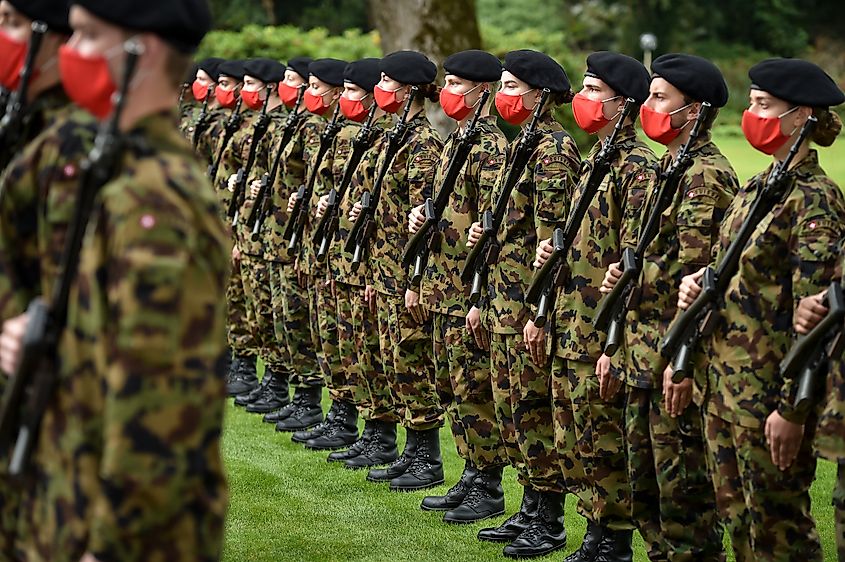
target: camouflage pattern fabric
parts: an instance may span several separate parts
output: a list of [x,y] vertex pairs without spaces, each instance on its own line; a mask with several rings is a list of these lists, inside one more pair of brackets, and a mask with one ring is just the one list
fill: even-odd
[[287,352],[284,340],[277,338],[272,298],[272,263],[264,260],[260,257],[245,254],[241,256],[240,268],[242,277],[246,308],[245,324],[249,327],[259,350],[259,354],[265,365],[279,375],[289,375],[291,371],[290,365],[286,362]]
[[835,509],[835,525],[836,541],[838,557],[839,562],[845,562],[845,463],[840,462],[837,467],[837,477],[833,493],[832,502]]
[[225,125],[231,113],[231,109],[227,109],[220,107],[208,111],[207,116],[209,126],[199,135],[196,151],[203,161],[204,165],[211,165],[217,153],[217,144],[222,134]]
[[324,386],[324,378],[317,359],[317,348],[312,338],[310,311],[307,288],[300,285],[294,264],[280,264],[274,262],[274,269],[278,274],[275,280],[279,281],[278,285],[273,287],[272,297],[277,339],[281,328],[290,362],[289,366],[294,374],[293,380],[299,385],[308,386]]
[[362,298],[353,298],[351,300],[353,308],[352,315],[355,334],[355,344],[358,350],[357,360],[358,364],[360,385],[354,387],[356,404],[364,404],[364,418],[392,423],[397,423],[405,417],[405,409],[393,392],[390,381],[394,379],[394,366],[391,355],[382,355],[380,345],[382,340],[389,340],[389,329],[387,323],[379,323],[378,315],[371,312]]

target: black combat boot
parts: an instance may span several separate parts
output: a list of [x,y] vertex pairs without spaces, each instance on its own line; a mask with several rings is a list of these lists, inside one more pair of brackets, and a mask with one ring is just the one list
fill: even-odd
[[295,387],[293,398],[287,405],[276,411],[264,415],[263,419],[264,423],[275,424],[287,418],[301,405],[303,397],[304,387]]
[[[369,482],[389,482],[394,478],[404,473],[413,459],[416,450],[418,437],[418,432],[411,429],[406,429],[406,441],[404,449],[401,455],[395,457],[388,467],[381,469],[370,469],[366,478]],[[362,454],[346,463],[348,467],[350,464],[362,466],[364,462],[370,461],[370,456],[366,450]]]
[[404,473],[393,478],[390,482],[390,491],[410,491],[426,489],[444,483],[444,476],[439,437],[439,428],[435,427],[431,429],[417,432],[417,447],[412,461]]
[[231,376],[232,360],[232,349],[227,345],[224,351],[221,355],[218,362],[215,365],[215,374],[225,374],[227,385]]
[[347,447],[356,442],[358,438],[358,430],[357,426],[358,412],[353,402],[337,401],[338,406],[334,418],[331,423],[320,436],[309,439],[305,443],[306,449],[319,450],[334,450]]
[[473,466],[470,461],[466,461],[464,469],[457,483],[449,489],[445,495],[441,496],[428,496],[424,498],[421,504],[421,509],[427,511],[446,511],[458,507],[464,499],[472,486],[473,481],[478,473],[477,468]]
[[399,457],[396,441],[396,423],[373,421],[372,434],[362,450],[355,456],[344,461],[345,467],[351,469],[360,469],[391,464]]
[[270,378],[265,370],[265,374],[260,383],[253,389],[246,393],[235,396],[234,404],[237,406],[244,407],[259,399],[263,394],[270,381]]
[[632,546],[632,542],[633,530],[620,530],[618,531],[605,529],[604,534],[598,548],[598,552],[595,558],[595,562],[632,562],[633,557]]
[[372,438],[374,431],[376,422],[372,420],[365,420],[364,429],[360,437],[347,449],[330,453],[327,458],[327,462],[342,462],[358,456],[362,452],[363,452]]
[[523,488],[523,495],[520,510],[506,520],[498,527],[481,529],[477,536],[478,540],[493,542],[510,542],[517,538],[529,525],[533,519],[537,516],[537,511],[540,493],[527,486]]
[[564,562],[593,562],[598,552],[598,548],[606,529],[600,525],[588,520],[586,533],[583,540],[582,544],[578,550],[574,552],[564,559]]
[[315,426],[310,429],[295,431],[291,438],[292,442],[303,444],[310,439],[315,438],[323,434],[332,423],[337,412],[337,406],[335,402],[332,403],[326,417]]
[[471,523],[504,514],[505,499],[504,492],[501,484],[503,467],[490,467],[480,471],[475,478],[467,495],[460,505],[444,514],[443,522],[460,524]]
[[278,373],[269,369],[265,370],[265,379],[269,379],[267,384],[258,398],[250,402],[246,407],[246,412],[253,413],[265,414],[282,408],[290,402],[289,391],[289,384],[287,375]]
[[238,364],[237,370],[227,386],[227,391],[230,397],[248,393],[257,387],[259,383],[256,372],[256,356],[241,356],[237,362]]
[[283,432],[294,432],[307,429],[320,423],[323,418],[322,411],[320,404],[322,393],[322,387],[316,386],[304,387],[300,403],[287,418],[283,419],[276,424],[276,431]]
[[566,546],[566,531],[564,525],[564,515],[563,494],[554,492],[540,492],[537,515],[523,532],[509,545],[504,548],[503,553],[506,557],[517,558],[527,558],[543,556]]
[[228,364],[226,379],[227,386],[233,382],[237,374],[240,362],[240,356],[232,354],[230,354],[230,358]]

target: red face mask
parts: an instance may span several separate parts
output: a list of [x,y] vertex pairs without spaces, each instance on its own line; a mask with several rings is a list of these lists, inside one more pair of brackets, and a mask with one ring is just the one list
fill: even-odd
[[224,90],[219,84],[215,90],[215,96],[220,105],[224,108],[231,109],[236,105],[236,98],[234,89],[230,90]]
[[111,75],[108,60],[105,56],[84,57],[72,48],[63,44],[59,49],[59,66],[61,79],[64,89],[72,101],[101,120],[105,119],[111,112],[113,108],[113,97],[118,89]]
[[307,110],[317,115],[322,115],[327,111],[328,107],[324,105],[324,99],[322,95],[316,95],[309,89],[305,91],[304,99]]
[[196,101],[203,102],[207,98],[208,94],[208,88],[197,80],[195,80],[192,85],[192,92],[194,97]]
[[792,135],[787,135],[782,133],[781,124],[781,118],[798,108],[796,107],[776,117],[761,117],[747,110],[744,111],[742,118],[742,129],[745,136],[749,143],[756,149],[768,155],[772,155],[786,143]]
[[519,95],[510,95],[500,91],[496,94],[495,104],[499,113],[505,121],[513,125],[521,125],[531,115],[532,110],[525,108],[523,101],[523,96],[534,90],[529,91]]
[[679,136],[683,128],[673,128],[671,124],[671,116],[687,107],[691,104],[689,104],[669,113],[655,111],[645,105],[641,105],[640,114],[643,129],[647,136],[660,144],[667,145]]
[[381,109],[388,113],[396,113],[405,101],[405,100],[396,100],[396,92],[403,88],[400,87],[395,90],[386,90],[377,84],[374,89],[374,97],[376,102]]
[[457,121],[461,121],[465,118],[472,112],[473,108],[466,105],[465,96],[477,88],[478,86],[462,94],[457,94],[450,91],[446,88],[443,88],[440,93],[440,104],[447,116]]
[[251,91],[241,90],[241,97],[246,105],[253,110],[259,110],[263,105],[263,100],[260,98],[261,90],[255,91]]
[[604,116],[603,110],[605,101],[611,101],[619,96],[603,100],[593,100],[578,92],[575,96],[572,103],[573,114],[578,125],[581,129],[590,134],[595,134],[611,121]]
[[280,82],[278,85],[278,95],[286,107],[290,108],[294,108],[298,95],[298,89],[289,85],[284,82]]
[[0,84],[8,90],[15,90],[19,84],[20,78],[20,74],[24,64],[28,46],[27,42],[20,42],[14,40],[4,33],[0,31]]
[[368,115],[369,111],[362,103],[363,98],[360,100],[351,100],[341,94],[339,103],[341,111],[346,118],[352,121],[361,123],[365,121]]

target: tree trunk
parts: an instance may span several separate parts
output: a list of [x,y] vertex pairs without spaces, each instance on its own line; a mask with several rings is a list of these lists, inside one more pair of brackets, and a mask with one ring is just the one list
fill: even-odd
[[261,0],[261,4],[267,18],[268,24],[272,26],[276,25],[275,3],[274,0]]
[[[467,49],[480,48],[481,40],[477,20],[474,0],[369,0],[371,19],[380,36],[383,52],[387,54],[395,51],[411,49],[422,52],[438,65],[438,79],[441,86],[443,75],[441,65],[444,59],[451,54]],[[430,103],[428,114],[433,124],[444,136],[454,128],[454,121],[444,115],[439,105]]]

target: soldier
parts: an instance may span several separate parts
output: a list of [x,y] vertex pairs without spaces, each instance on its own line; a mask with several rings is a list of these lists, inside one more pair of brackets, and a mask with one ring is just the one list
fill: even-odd
[[[567,276],[556,304],[554,333],[555,353],[552,369],[552,393],[555,409],[555,440],[563,458],[562,469],[569,489],[577,493],[581,501],[581,511],[587,514],[587,532],[579,550],[566,558],[566,562],[584,562],[596,560],[632,560],[631,492],[627,477],[623,436],[624,393],[602,394],[609,376],[620,377],[619,370],[611,374],[606,363],[598,365],[605,336],[592,326],[600,298],[599,289],[607,267],[620,259],[622,222],[637,220],[649,187],[654,184],[655,174],[652,167],[657,159],[651,149],[637,137],[634,127],[635,115],[624,122],[613,142],[618,148],[581,224],[566,261]],[[582,196],[596,164],[596,158],[616,126],[627,98],[641,105],[648,96],[650,76],[639,61],[618,53],[598,52],[588,56],[583,88],[573,99],[573,112],[579,127],[599,138],[584,163],[576,200]],[[536,267],[542,267],[554,249],[548,239],[538,246]],[[574,444],[578,454],[567,454]]]
[[[209,108],[204,125],[199,132],[193,130],[191,140],[197,153],[211,166],[216,154],[216,143],[220,136],[224,125],[230,114],[230,108],[223,107],[218,100],[217,91],[221,88],[219,70],[221,65],[227,62],[237,62],[221,60],[215,65],[207,69],[213,71],[209,75],[214,81],[215,85],[212,97],[209,101]],[[230,87],[229,80],[224,80],[225,87]],[[225,190],[220,194],[228,197]]]
[[[264,377],[260,385],[237,396],[234,404],[245,406],[248,412],[265,414],[285,406],[289,401],[288,385],[290,370],[284,363],[281,346],[275,335],[269,276],[271,270],[264,259],[264,249],[261,240],[252,241],[251,230],[246,227],[246,218],[252,211],[254,199],[249,188],[250,178],[255,178],[257,155],[261,138],[255,137],[266,131],[272,114],[282,111],[283,106],[276,92],[277,85],[284,77],[285,66],[275,60],[258,58],[244,62],[244,85],[240,93],[246,107],[242,127],[234,135],[224,156],[221,176],[228,177],[229,191],[242,202],[237,211],[238,222],[233,222],[233,233],[238,263],[236,267],[241,273],[245,306],[245,323],[258,347],[265,366]],[[238,174],[243,176],[239,185]],[[249,154],[254,151],[251,162]]]
[[[496,95],[496,106],[501,116],[512,125],[527,125],[544,88],[554,94],[537,124],[542,136],[518,182],[509,196],[505,218],[497,235],[501,248],[498,261],[491,266],[488,285],[489,305],[486,311],[486,324],[492,332],[491,361],[496,416],[509,460],[517,470],[524,490],[521,510],[497,528],[480,530],[479,540],[510,542],[503,552],[510,557],[540,556],[565,547],[566,537],[563,516],[565,484],[555,448],[550,391],[551,374],[545,350],[546,334],[533,326],[523,294],[530,280],[533,251],[538,241],[550,237],[554,226],[564,220],[577,179],[581,159],[575,142],[553,118],[551,107],[572,100],[570,84],[563,67],[546,55],[532,50],[511,51],[505,57],[501,91]],[[470,230],[468,246],[475,245],[483,231],[477,221]],[[495,205],[504,182],[500,180],[492,193],[491,204]],[[520,137],[511,144],[511,151],[515,150]],[[474,336],[479,328],[469,323]]]
[[[413,203],[431,196],[431,187],[443,143],[425,115],[424,99],[436,100],[436,66],[420,52],[400,51],[385,56],[380,62],[381,80],[374,88],[374,97],[380,108],[389,113],[400,113],[409,104],[409,128],[401,147],[383,178],[382,192],[375,211],[375,231],[369,252],[372,285],[376,293],[381,352],[391,389],[406,413],[402,422],[406,429],[407,439],[403,452],[387,469],[370,469],[367,479],[374,482],[390,481],[390,490],[420,490],[442,483],[444,479],[438,429],[443,425],[443,411],[436,396],[433,360],[431,350],[432,324],[427,314],[418,303],[403,298],[407,287],[400,258],[408,238],[405,221]],[[349,218],[356,220],[361,209],[360,200],[353,208]],[[382,170],[386,152],[382,152],[375,167]],[[417,94],[412,94],[412,85],[417,87]],[[392,362],[392,373],[387,365]]]
[[[174,127],[176,97],[192,53],[211,24],[206,4],[187,0],[152,1],[139,8],[136,2],[92,0],[71,5],[70,20],[76,33],[61,57],[62,79],[74,100],[96,115],[108,110],[124,58],[117,49],[131,35],[145,47],[138,65],[147,73],[132,82],[119,128],[137,135],[120,159],[121,176],[108,181],[100,192],[84,244],[59,354],[61,371],[43,421],[21,515],[21,529],[15,556],[28,560],[68,561],[178,559],[217,561],[221,552],[224,514],[227,496],[220,454],[224,390],[223,373],[214,368],[224,353],[225,317],[222,303],[228,262],[225,231],[215,212],[216,200],[199,164]],[[6,322],[0,344],[3,371],[15,372],[21,341],[26,316]]]
[[184,103],[180,123],[180,130],[189,142],[194,143],[194,136],[198,126],[201,132],[209,125],[209,114],[219,107],[213,94],[216,87],[218,78],[217,67],[225,60],[213,57],[204,59],[196,65],[194,77],[190,85],[191,95],[186,94],[189,98],[188,102]]
[[[441,405],[447,411],[458,454],[466,462],[460,480],[443,496],[430,496],[424,499],[421,506],[424,510],[446,511],[442,520],[454,523],[467,523],[499,515],[504,512],[504,493],[501,485],[502,471],[507,459],[495,416],[490,375],[489,339],[485,329],[480,328],[478,342],[466,328],[470,288],[461,282],[460,271],[467,254],[463,235],[490,199],[492,188],[505,160],[507,141],[489,110],[489,105],[475,109],[483,92],[490,92],[501,77],[502,64],[496,57],[483,51],[471,50],[454,54],[444,60],[445,85],[440,94],[440,103],[447,115],[457,122],[458,128],[447,138],[433,184],[435,189],[442,189],[443,180],[458,141],[477,111],[479,115],[477,135],[438,225],[437,242],[430,251],[429,263],[420,287],[407,289],[406,298],[419,300],[433,318],[433,347],[436,371],[436,384]],[[409,220],[409,230],[413,235],[426,220],[423,205],[413,208]],[[478,308],[472,314],[478,316]]]
[[[357,418],[360,411],[364,418],[366,437],[371,437],[374,426],[378,425],[368,389],[368,374],[366,366],[372,364],[371,348],[356,345],[356,327],[363,323],[364,306],[356,305],[365,285],[362,272],[351,270],[352,255],[342,249],[351,226],[348,220],[351,197],[347,192],[342,200],[337,217],[339,222],[338,241],[332,245],[326,259],[328,269],[326,273],[336,302],[335,312],[337,337],[337,349],[332,352],[330,339],[326,333],[331,324],[328,310],[322,309],[321,334],[324,355],[335,353],[340,362],[332,371],[333,380],[329,390],[336,410],[323,434],[306,442],[306,447],[318,450],[346,448],[358,443],[355,452],[330,456],[331,461],[349,460],[368,443],[358,440]],[[344,70],[344,91],[339,101],[340,107],[347,122],[339,132],[329,154],[320,165],[319,178],[323,183],[316,217],[321,218],[326,211],[330,190],[338,189],[345,173],[353,173],[357,168],[347,171],[353,140],[360,132],[362,122],[366,121],[373,104],[373,89],[380,79],[379,59],[367,58],[349,63]],[[373,121],[380,130],[389,120],[386,113],[376,106]],[[316,239],[313,248],[317,249],[320,241]],[[382,388],[387,388],[382,374]],[[302,243],[311,244],[310,239]]]
[[[817,465],[812,451],[816,417],[795,409],[790,399],[794,382],[780,376],[779,365],[790,345],[793,311],[799,300],[828,286],[834,274],[845,223],[845,196],[819,165],[817,152],[810,148],[810,141],[822,146],[831,145],[841,128],[841,122],[828,108],[845,102],[845,95],[822,69],[809,62],[796,59],[768,59],[750,68],[749,109],[743,114],[742,129],[750,145],[780,162],[786,157],[804,123],[813,114],[819,121],[810,139],[801,144],[790,168],[791,188],[783,201],[757,225],[738,262],[738,269],[727,286],[721,320],[711,338],[705,425],[713,482],[720,513],[730,529],[737,560],[822,560],[821,548],[810,508],[810,489]],[[753,177],[735,198],[721,227],[717,264],[774,166]],[[678,305],[685,309],[699,293],[700,271],[683,279]]]
[[[710,139],[710,130],[717,114],[715,110],[703,125],[698,139],[691,148],[692,165],[683,175],[670,208],[664,214],[660,229],[645,253],[640,295],[629,316],[625,333],[627,402],[625,414],[626,423],[628,471],[633,495],[633,516],[652,560],[723,560],[722,529],[717,519],[712,489],[708,484],[699,404],[692,401],[692,380],[675,384],[657,345],[676,314],[676,293],[681,277],[708,263],[725,210],[737,191],[738,181],[729,163]],[[642,128],[650,138],[667,146],[659,168],[665,172],[689,137],[692,122],[696,119],[702,101],[720,109],[727,101],[728,91],[720,71],[710,61],[686,54],[666,54],[653,61],[650,96],[641,109]],[[648,195],[642,215],[623,226],[623,240],[637,240],[633,233],[646,221],[656,202],[656,188]],[[601,291],[610,291],[620,272],[618,263],[610,266]],[[620,382],[612,377],[607,381],[612,391]]]

